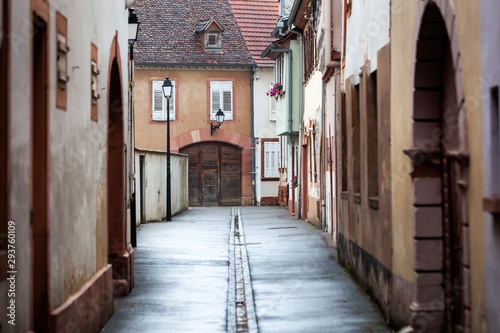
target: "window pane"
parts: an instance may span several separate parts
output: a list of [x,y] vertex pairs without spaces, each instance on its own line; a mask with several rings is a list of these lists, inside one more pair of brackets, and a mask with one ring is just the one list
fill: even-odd
[[155,90],[154,93],[154,111],[158,111],[161,112],[163,107],[162,103],[163,99],[163,95],[161,91],[162,90]]
[[215,89],[213,90],[212,91],[212,112],[216,113],[220,107],[220,91]]
[[211,46],[217,46],[217,40],[216,35],[210,34],[208,37],[208,45]]
[[224,91],[223,94],[223,111],[228,112],[232,111],[232,104],[231,91]]

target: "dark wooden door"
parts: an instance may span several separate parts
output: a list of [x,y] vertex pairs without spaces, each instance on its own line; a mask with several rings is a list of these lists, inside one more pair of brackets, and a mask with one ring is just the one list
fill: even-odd
[[241,149],[233,146],[221,143],[208,142],[192,145],[181,150],[181,153],[189,155],[189,205],[193,207],[228,206],[241,205]]
[[201,159],[202,163],[201,174],[201,186],[200,190],[202,194],[201,206],[207,207],[214,206],[218,206],[218,190],[219,186],[218,182],[219,170],[219,157],[218,150],[219,146],[215,144],[203,144],[201,151]]

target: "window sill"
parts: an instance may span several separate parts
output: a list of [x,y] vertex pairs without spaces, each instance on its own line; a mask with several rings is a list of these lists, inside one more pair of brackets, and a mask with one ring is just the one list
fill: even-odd
[[348,199],[348,195],[347,191],[343,191],[341,194],[341,198],[344,200],[347,200]]
[[378,210],[379,208],[379,198],[377,197],[371,197],[369,198],[368,199],[370,208]]
[[359,193],[355,193],[351,196],[353,196],[353,201],[358,204],[361,204],[361,194]]
[[269,178],[271,177],[261,177],[261,181],[279,181],[279,177]]

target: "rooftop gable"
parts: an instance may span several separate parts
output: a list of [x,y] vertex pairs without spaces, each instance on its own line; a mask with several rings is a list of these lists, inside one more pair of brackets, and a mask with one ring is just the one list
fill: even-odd
[[[146,65],[195,65],[252,66],[256,64],[249,51],[230,6],[227,0],[137,0],[134,3],[135,11],[141,24],[136,45],[135,59],[136,63]],[[207,31],[207,29],[221,29],[221,47],[215,50],[207,50],[204,46],[203,34],[196,31]]]
[[195,29],[195,32],[198,33],[210,30],[213,31],[224,31],[224,30],[220,24],[219,24],[215,18],[212,18],[208,20],[203,20],[198,23]]

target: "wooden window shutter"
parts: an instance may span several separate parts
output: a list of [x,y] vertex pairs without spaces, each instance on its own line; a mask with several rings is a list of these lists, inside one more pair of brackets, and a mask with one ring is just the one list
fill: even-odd
[[[176,89],[177,89],[176,85],[176,81],[173,80],[171,81],[173,86],[172,89],[172,95],[169,102],[169,119],[172,120],[170,121],[175,120],[176,114]],[[164,103],[165,111],[166,113],[167,104],[166,99],[162,96],[164,100]]]
[[[152,81],[152,118],[153,121],[167,121],[167,116],[166,112],[167,108],[167,101],[163,94],[162,86],[164,82],[160,80]],[[171,80],[173,86],[172,91],[172,95],[169,101],[169,117],[170,121],[175,120],[176,112],[176,82],[173,80]]]
[[220,108],[225,114],[225,120],[233,120],[233,81],[210,81],[211,106],[211,110],[210,119],[215,121],[215,115]]
[[162,88],[162,81],[152,81],[152,121],[166,121],[166,115],[164,111],[164,107],[165,99],[163,95]]
[[220,101],[220,96],[221,86],[220,82],[211,82],[211,100],[212,98],[211,105],[211,113],[214,114],[218,111],[219,108],[223,109],[222,108]]
[[[276,121],[276,98],[273,96],[269,96],[270,106],[270,121]],[[273,86],[273,83],[270,83],[270,90]]]

